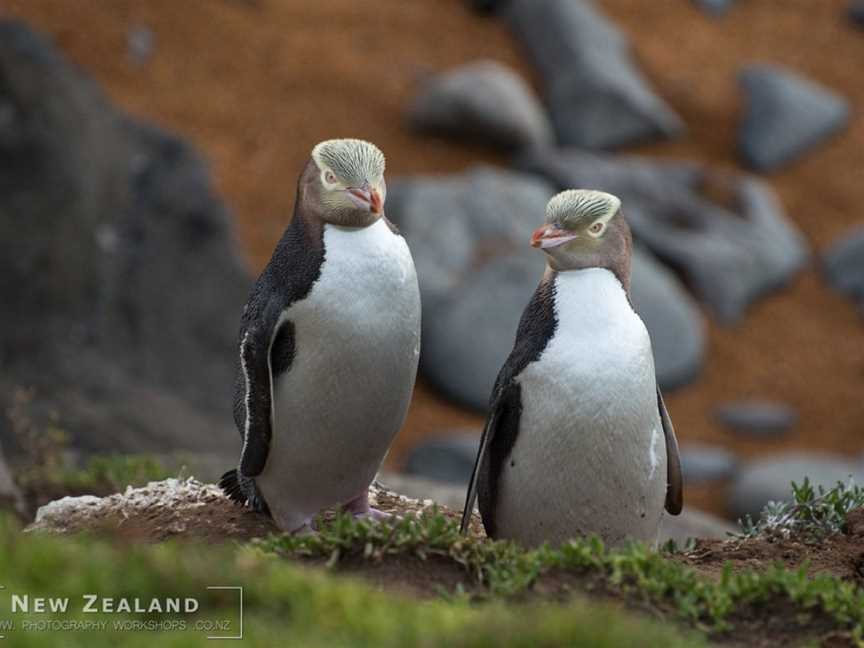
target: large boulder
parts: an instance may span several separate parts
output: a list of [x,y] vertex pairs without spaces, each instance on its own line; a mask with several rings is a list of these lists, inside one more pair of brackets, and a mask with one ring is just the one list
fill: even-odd
[[560,188],[587,187],[604,190],[619,196],[635,237],[663,261],[682,273],[691,288],[724,323],[735,323],[742,318],[746,309],[755,299],[789,281],[809,260],[809,251],[804,237],[786,216],[774,193],[767,185],[752,177],[725,174],[695,163],[658,161],[636,156],[621,157],[565,149],[532,152],[519,157],[519,168],[539,174]]
[[[514,172],[480,168],[452,176],[407,178],[391,183],[388,212],[401,228],[412,249],[424,303],[423,344],[420,369],[429,381],[454,401],[484,411],[496,376],[512,347],[519,319],[543,273],[545,256],[527,246],[531,233],[543,220],[547,201],[555,192],[551,185],[535,177]],[[701,315],[675,277],[650,256],[638,250],[633,257],[633,301],[652,335],[658,375],[662,387],[672,388],[692,379],[701,367],[704,337]]]
[[660,137],[674,136],[683,130],[683,122],[651,89],[635,65],[625,36],[587,0],[511,0],[504,10],[512,29],[527,51],[542,80],[551,117],[560,144],[592,149],[610,149]]
[[847,126],[850,113],[849,103],[845,98],[822,86],[780,66],[759,64],[747,67],[740,75],[740,83],[746,96],[746,108],[739,135],[739,152],[745,163],[755,170],[772,171],[796,160]]
[[418,130],[486,144],[508,150],[546,146],[553,142],[552,129],[544,109],[529,86],[515,71],[495,61],[485,60],[461,66],[426,80],[409,109],[409,122]]
[[[229,425],[237,323],[249,282],[239,257],[227,211],[212,188],[207,168],[192,148],[179,137],[133,119],[114,107],[90,79],[64,58],[50,42],[18,21],[0,21],[0,167],[0,295],[5,313],[0,320],[0,406],[5,412],[16,388],[33,388],[32,416],[36,425],[50,421],[70,434],[73,445],[86,450],[149,451],[182,448],[226,449],[234,445]],[[9,448],[17,447],[11,420],[0,418],[0,435]]]

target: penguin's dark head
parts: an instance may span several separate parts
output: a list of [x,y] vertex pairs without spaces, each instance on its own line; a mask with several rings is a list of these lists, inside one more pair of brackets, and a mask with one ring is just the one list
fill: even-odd
[[382,152],[374,145],[366,141],[354,139],[335,139],[321,142],[312,149],[310,162],[301,181],[301,199],[307,208],[312,208],[325,222],[346,227],[365,227],[377,221],[383,214],[383,208],[386,195],[386,186],[384,178],[385,158]]
[[545,224],[534,231],[531,241],[532,246],[543,250],[547,254],[549,267],[557,271],[577,270],[593,267],[602,267],[613,271],[625,287],[629,288],[630,262],[632,241],[629,228],[621,213],[621,201],[615,195],[593,190],[568,190],[555,195],[547,204]]

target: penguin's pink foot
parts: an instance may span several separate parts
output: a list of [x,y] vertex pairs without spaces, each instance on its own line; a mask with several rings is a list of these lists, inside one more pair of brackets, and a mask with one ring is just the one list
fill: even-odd
[[391,519],[392,515],[374,508],[369,505],[368,496],[368,491],[364,490],[364,492],[343,505],[342,509],[351,514],[356,518],[370,519],[376,521],[385,521]]
[[291,531],[289,535],[317,535],[317,532],[313,526],[313,522],[311,518],[307,518],[303,521],[302,525]]

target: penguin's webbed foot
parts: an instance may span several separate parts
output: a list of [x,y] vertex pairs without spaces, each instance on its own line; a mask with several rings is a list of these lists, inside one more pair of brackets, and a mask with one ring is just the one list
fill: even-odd
[[368,490],[364,490],[361,494],[350,500],[342,506],[343,510],[351,514],[356,518],[369,519],[379,522],[388,520],[394,517],[392,514],[374,508],[369,505],[368,494]]

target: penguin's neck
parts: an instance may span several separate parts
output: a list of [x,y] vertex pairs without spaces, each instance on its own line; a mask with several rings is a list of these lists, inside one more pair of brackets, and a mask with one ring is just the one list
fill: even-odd
[[619,279],[610,269],[593,267],[584,269],[559,272],[555,278],[555,308],[559,331],[598,336],[604,336],[610,328],[621,326],[633,321],[634,316],[638,319],[631,305],[628,295]]

